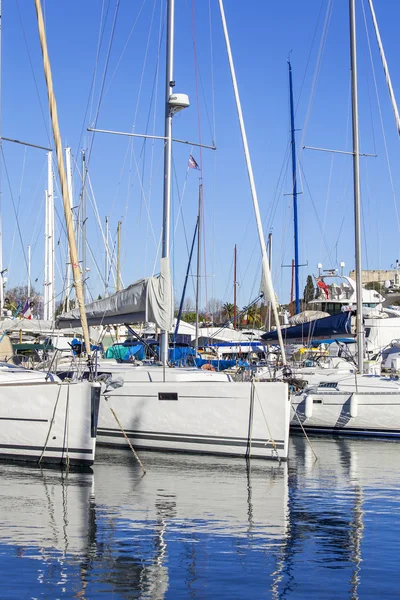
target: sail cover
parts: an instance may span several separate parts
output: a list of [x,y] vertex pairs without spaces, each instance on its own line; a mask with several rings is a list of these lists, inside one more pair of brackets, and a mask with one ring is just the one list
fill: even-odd
[[[336,337],[343,334],[350,335],[355,335],[352,319],[353,312],[349,311],[315,320],[305,323],[282,329],[283,341],[292,341],[297,340],[301,342],[308,340],[322,339]],[[260,337],[267,342],[278,342],[277,331],[270,331]]]
[[[89,326],[100,325],[142,322],[152,321],[159,329],[168,331],[172,328],[174,304],[169,262],[169,258],[163,258],[160,262],[160,274],[156,276],[139,280],[128,287],[104,299],[95,301],[85,306],[87,318]],[[79,309],[75,307],[72,311],[60,315],[57,320],[57,327],[62,329],[76,326],[80,321]]]

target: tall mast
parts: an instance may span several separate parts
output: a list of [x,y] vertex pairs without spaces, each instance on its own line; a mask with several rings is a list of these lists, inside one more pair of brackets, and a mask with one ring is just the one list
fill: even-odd
[[27,297],[29,300],[31,293],[31,247],[32,246],[28,245],[27,250],[28,271],[27,286]]
[[[71,148],[67,147],[65,150],[66,163],[67,181],[70,205],[71,212],[73,208],[73,193],[72,176],[71,153]],[[71,290],[70,291],[71,283],[71,266],[69,260],[67,260],[66,283],[66,292],[65,307],[65,311],[68,312],[70,308],[70,304]]]
[[[3,253],[2,220],[2,210],[1,167],[1,160],[0,163],[0,319],[3,315],[4,303],[4,282],[3,259]],[[0,152],[2,149],[2,79],[2,0],[0,0]]]
[[361,249],[361,219],[360,194],[359,142],[358,107],[357,61],[356,50],[356,27],[355,0],[349,0],[350,26],[350,46],[351,68],[352,111],[353,162],[354,209],[355,233],[355,255],[356,277],[357,310],[356,321],[357,348],[358,350],[358,369],[361,374],[363,371],[364,347],[363,314],[362,291],[362,272]]
[[47,189],[45,192],[45,243],[44,276],[44,319],[48,320],[52,320],[54,316],[54,188],[52,162],[52,151],[47,153],[48,166]]
[[48,227],[48,246],[49,268],[48,291],[48,299],[49,303],[48,316],[49,321],[54,319],[55,306],[54,279],[55,270],[54,267],[55,251],[54,238],[55,240],[54,231],[54,184],[52,158],[53,158],[52,152],[48,152],[48,214],[49,218]]
[[254,178],[244,122],[239,94],[230,43],[223,4],[223,0],[219,0],[219,4],[226,45],[232,80],[242,139],[244,150],[255,215],[262,257],[262,266],[263,288],[264,292],[269,300],[270,300],[276,326],[282,359],[283,364],[286,364],[286,355],[282,336],[277,307],[268,260],[265,239],[263,230]]
[[83,278],[82,276],[83,290],[84,300],[86,303],[87,297],[87,285],[86,281],[87,275],[86,247],[86,223],[87,219],[86,210],[86,193],[85,189],[86,183],[86,167],[85,152],[86,151],[82,150],[82,183],[81,206],[81,241],[82,270]]
[[369,4],[373,22],[380,53],[385,75],[391,101],[397,129],[400,136],[400,117],[395,96],[392,84],[388,66],[382,42],[372,0],[369,0]]
[[108,288],[109,266],[108,246],[109,236],[109,218],[107,215],[105,218],[105,241],[106,239],[105,248],[105,279],[104,277],[105,286],[104,293],[106,298],[108,295]]
[[295,134],[294,111],[293,91],[292,70],[290,61],[288,61],[289,75],[290,103],[291,129],[291,143],[292,165],[292,179],[293,201],[294,225],[294,251],[295,255],[294,262],[295,297],[295,314],[300,313],[300,301],[299,278],[299,259],[298,236],[298,218],[297,195],[298,195],[297,188],[297,166],[296,155]]
[[233,284],[234,298],[233,319],[233,324],[235,331],[237,328],[237,317],[236,310],[237,300],[236,295],[237,291],[236,289],[237,283],[236,279],[237,273],[237,250],[236,245],[235,243],[234,250],[234,275]]
[[116,287],[116,291],[120,291],[121,287],[121,221],[119,221],[117,227],[117,272]]
[[[163,220],[162,243],[162,258],[169,258],[170,252],[170,231],[171,185],[172,140],[172,119],[173,115],[169,102],[175,83],[173,77],[174,45],[174,24],[175,0],[168,0],[167,27],[166,52],[166,73],[165,124],[164,135],[165,139],[164,154],[164,177],[163,200]],[[168,360],[168,331],[163,331],[161,336],[160,355],[160,359],[165,366]]]
[[196,313],[195,343],[195,347],[198,348],[199,330],[199,312],[201,280],[201,216],[202,194],[202,184],[200,184],[199,189],[198,207],[197,228],[197,259],[196,282],[196,305],[195,309]]
[[[270,232],[268,236],[268,259],[270,271],[272,274],[272,232]],[[271,331],[271,304],[272,303],[268,302],[268,320],[267,331]]]
[[58,120],[57,108],[53,85],[51,69],[47,45],[42,9],[40,0],[35,0],[35,5],[37,14],[38,28],[43,58],[44,71],[48,94],[48,98],[57,158],[59,176],[61,185],[63,203],[71,262],[76,294],[76,298],[78,303],[86,350],[87,355],[89,360],[91,355],[89,332],[85,310],[82,285],[82,274],[80,269],[75,237],[73,227],[72,213],[70,205],[67,181],[63,156],[61,137]]

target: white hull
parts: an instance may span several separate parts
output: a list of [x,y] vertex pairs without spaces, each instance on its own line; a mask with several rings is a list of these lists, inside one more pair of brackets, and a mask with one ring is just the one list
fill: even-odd
[[[100,406],[98,434],[98,443],[130,449],[110,409],[113,409],[135,449],[183,452],[190,453],[287,459],[290,409],[287,384],[283,383],[237,383],[209,376],[216,374],[198,371],[190,376],[190,370],[168,369],[168,382],[154,380],[154,369],[150,370],[145,381],[138,373],[144,374],[145,369],[125,372],[118,370],[125,380],[123,387],[107,393]],[[134,373],[136,380],[129,381],[129,375]],[[163,369],[158,367],[157,372],[162,375]]]
[[352,374],[344,377],[338,384],[337,389],[316,386],[292,397],[292,410],[291,427],[300,428],[299,420],[307,431],[318,433],[329,433],[386,437],[400,437],[400,386],[398,382],[378,377]]
[[12,381],[6,384],[3,377],[0,383],[0,459],[40,462],[42,464],[52,463],[59,464],[92,465],[95,457],[96,431],[100,390],[100,386],[91,386],[88,382],[72,383],[48,382],[38,379],[31,381]]

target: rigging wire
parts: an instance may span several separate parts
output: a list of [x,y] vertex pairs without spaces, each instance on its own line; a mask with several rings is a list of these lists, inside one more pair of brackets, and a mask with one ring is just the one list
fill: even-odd
[[[212,119],[212,138],[214,141],[214,146],[216,146],[216,128],[215,105],[215,89],[214,66],[213,38],[211,8],[211,0],[208,0],[208,11],[210,50],[210,67],[211,89]],[[217,153],[214,151],[213,162],[213,174],[212,197],[212,215],[211,232],[212,236],[211,257],[212,268],[211,291],[211,297],[214,298],[214,285],[215,263],[215,223],[216,201],[216,192],[217,178],[216,174],[217,164]]]
[[[112,82],[118,70],[120,64],[128,46],[131,37],[135,29],[147,0],[143,0],[143,1],[139,9],[138,13],[129,33],[126,41],[120,55],[114,70],[111,76],[106,89],[103,96],[106,96],[108,92]],[[154,0],[153,11],[154,14],[156,2],[158,0]]]
[[370,39],[366,18],[364,3],[362,1],[363,14],[366,33],[367,41],[373,76],[373,78],[379,113],[381,127],[385,151],[386,160],[387,164],[392,194],[396,217],[398,229],[400,233],[400,220],[398,211],[396,194],[394,185],[391,166],[389,156],[387,143],[383,120],[381,105],[377,83],[375,70],[373,60]]
[[52,147],[52,143],[49,131],[48,125],[47,125],[44,111],[40,96],[39,89],[36,77],[33,66],[33,64],[25,29],[24,27],[19,5],[19,0],[15,0],[18,14],[21,27],[28,56],[28,58],[33,78],[37,96],[47,137],[48,142],[50,147]]
[[328,0],[327,6],[321,39],[317,57],[317,61],[311,88],[311,91],[308,106],[301,139],[300,148],[304,147],[304,142],[306,138],[311,111],[315,96],[316,89],[324,51],[326,44],[329,27],[332,14],[333,4],[332,0]]
[[[107,53],[100,89],[96,112],[92,125],[93,128],[96,128],[97,122],[101,107],[104,92],[104,88],[108,70],[110,59],[111,53],[119,11],[120,5],[120,0],[116,0],[115,10],[112,25],[109,43]],[[92,132],[86,162],[88,168],[91,157],[95,135],[95,132]]]
[[[132,127],[132,132],[135,130],[137,118],[142,91],[145,71],[147,62],[148,54],[153,27],[156,5],[156,0],[154,0],[149,29],[147,39],[139,85]],[[130,156],[127,186],[127,193],[125,209],[125,218],[127,217],[129,204],[131,195],[131,191],[133,187],[133,183],[131,183],[133,154],[135,153],[134,139],[132,136],[129,140],[128,147],[130,146]],[[137,174],[141,179],[141,190],[144,190],[144,179],[145,159],[146,139],[144,139],[141,154],[144,150],[144,157],[142,163],[141,175]],[[151,106],[152,100],[150,102],[146,127],[146,134],[150,117]],[[139,223],[140,225],[141,216],[141,212],[140,210]],[[126,255],[125,251],[124,255],[124,259]],[[153,90],[154,88],[154,82],[153,84]]]
[[199,152],[199,159],[200,181],[202,188],[200,198],[200,218],[202,225],[200,232],[203,238],[204,279],[205,277],[204,285],[206,301],[205,311],[207,317],[208,311],[208,294],[207,271],[206,231],[206,225],[204,215],[204,207],[205,203],[204,199],[205,195],[204,191],[203,174],[203,156],[202,139],[201,116],[199,92],[199,69],[197,51],[197,38],[195,16],[195,0],[192,0],[191,17],[191,21],[193,44],[193,56],[195,75],[196,103],[197,107],[197,120],[199,143],[200,143]]
[[[17,205],[17,215],[19,215],[20,204],[24,177],[26,161],[27,146],[24,150],[23,162],[22,167],[20,183]],[[15,222],[13,232],[11,245],[11,249],[9,254],[9,258],[8,271],[10,272],[11,268],[11,264],[13,253],[15,241],[17,226],[17,222]]]
[[301,161],[299,161],[299,166],[302,173],[302,176],[304,180],[312,205],[318,224],[322,233],[322,236],[325,248],[331,264],[334,264],[332,256],[324,233],[323,232],[322,224],[320,218],[316,209],[316,206],[305,174]]
[[103,23],[104,8],[105,4],[105,0],[102,0],[102,7],[100,19],[98,38],[95,62],[92,79],[87,101],[78,144],[77,144],[76,148],[79,149],[81,145],[83,134],[87,126],[87,116],[89,112],[90,116],[92,114],[94,98],[94,93],[98,67],[100,50],[102,44],[105,27],[110,6],[111,0],[108,1],[107,9],[105,17]]

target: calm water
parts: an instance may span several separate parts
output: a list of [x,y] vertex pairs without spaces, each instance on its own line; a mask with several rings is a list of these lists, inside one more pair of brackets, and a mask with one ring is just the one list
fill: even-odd
[[385,441],[313,440],[317,461],[304,439],[294,438],[291,445],[289,464],[280,466],[255,460],[247,470],[245,461],[238,460],[140,454],[148,472],[143,478],[130,453],[99,450],[93,474],[71,473],[67,478],[58,472],[0,464],[0,523],[1,599],[49,598],[176,599],[180,598],[275,599],[398,598],[400,542],[399,444]]

